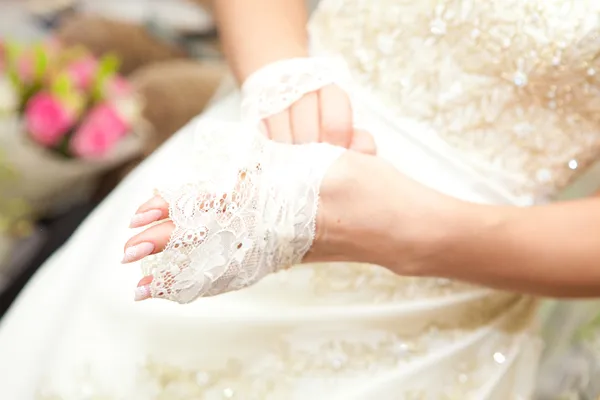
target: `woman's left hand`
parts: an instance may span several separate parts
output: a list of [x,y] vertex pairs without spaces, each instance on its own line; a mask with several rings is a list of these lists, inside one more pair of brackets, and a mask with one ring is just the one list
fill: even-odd
[[376,146],[371,133],[353,129],[353,113],[349,97],[344,90],[335,85],[328,85],[316,91],[306,94],[287,109],[264,120],[265,130],[268,137],[277,142],[294,144],[317,143],[321,142],[327,143],[363,153],[372,155],[376,155]]

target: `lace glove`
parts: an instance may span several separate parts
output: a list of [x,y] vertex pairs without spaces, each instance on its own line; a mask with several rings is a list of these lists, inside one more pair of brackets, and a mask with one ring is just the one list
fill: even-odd
[[348,66],[342,58],[326,57],[312,57],[310,58],[297,58],[282,60],[269,64],[250,75],[242,86],[242,116],[243,120],[255,123],[285,110],[308,93],[316,91],[328,85],[335,84],[344,90],[350,97],[352,90],[352,78]]
[[147,257],[141,262],[144,276],[153,276],[147,288],[151,297],[166,299],[181,303],[188,303],[199,297],[216,295],[250,286],[269,274],[301,262],[314,241],[320,184],[330,165],[343,153],[344,149],[325,144],[289,145],[276,143],[265,138],[254,125],[203,121],[196,126],[194,153],[191,158],[198,163],[189,170],[192,180],[173,189],[167,188],[159,191],[161,196],[169,205],[169,216],[175,226],[169,243],[161,253]]

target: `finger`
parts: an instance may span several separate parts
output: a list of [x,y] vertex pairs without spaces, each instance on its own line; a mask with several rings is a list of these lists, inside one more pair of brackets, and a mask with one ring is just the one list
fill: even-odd
[[317,92],[313,92],[305,95],[290,108],[290,118],[294,144],[314,143],[319,141],[319,128],[320,124],[319,107],[319,98]]
[[290,122],[289,112],[287,110],[280,113],[272,116],[267,119],[266,122],[268,129],[270,138],[275,141],[283,143],[287,143],[291,144],[293,141],[292,132]]
[[126,243],[122,263],[129,263],[138,261],[152,254],[160,253],[165,248],[169,241],[175,226],[172,221],[166,221],[153,226],[134,236]]
[[321,134],[320,141],[343,147],[348,148],[350,144],[353,131],[353,121],[351,105],[348,96],[338,86],[330,85],[323,88],[319,91],[320,123],[320,130]]
[[134,301],[140,301],[145,300],[151,298],[150,285],[153,279],[153,276],[145,276],[139,281],[135,290]]
[[373,155],[377,155],[377,147],[374,139],[372,135],[365,131],[359,130],[355,130],[353,135],[351,144],[350,149],[364,154]]
[[259,125],[259,128],[260,132],[268,138],[271,139],[269,131],[268,126],[265,120],[262,120]]
[[159,196],[155,196],[148,201],[140,206],[133,217],[131,218],[129,228],[138,228],[160,220],[168,218],[169,212],[169,206],[167,202]]

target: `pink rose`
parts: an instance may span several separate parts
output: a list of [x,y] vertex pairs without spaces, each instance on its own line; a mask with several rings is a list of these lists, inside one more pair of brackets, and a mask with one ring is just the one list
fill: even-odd
[[73,125],[76,117],[74,112],[71,110],[56,97],[46,92],[40,92],[31,98],[26,105],[25,114],[26,127],[32,138],[39,144],[50,147],[57,145],[60,141]]
[[80,127],[75,133],[70,146],[72,152],[77,157],[90,159],[103,157],[126,135],[130,127],[128,125],[113,106],[104,102],[92,109],[88,115],[83,121]]
[[130,83],[124,78],[118,75],[116,75],[107,79],[104,85],[103,97],[109,99],[113,99],[122,97],[131,96],[133,92],[133,89]]
[[93,82],[97,70],[98,64],[97,60],[93,56],[89,56],[75,62],[71,64],[67,67],[67,73],[72,80],[75,84],[77,88],[84,90],[88,89]]

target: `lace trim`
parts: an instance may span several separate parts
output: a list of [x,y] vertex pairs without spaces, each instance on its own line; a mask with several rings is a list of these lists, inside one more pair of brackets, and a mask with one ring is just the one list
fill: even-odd
[[[389,390],[391,384],[400,391],[399,398],[450,398],[454,399],[483,398],[480,391],[494,387],[501,387],[515,395],[519,394],[516,382],[494,382],[508,371],[522,372],[514,361],[519,352],[535,342],[528,328],[535,309],[535,301],[510,294],[500,293],[429,315],[428,324],[422,325],[418,315],[382,325],[375,319],[368,327],[349,329],[337,327],[332,330],[328,324],[309,330],[283,330],[258,342],[261,350],[250,350],[252,344],[247,344],[250,353],[224,353],[222,363],[208,362],[201,357],[197,361],[186,367],[159,360],[147,359],[136,378],[137,395],[144,399],[173,398],[213,399],[217,398],[269,399],[290,398],[293,394],[306,396],[312,391],[306,383],[332,398],[349,398],[340,394],[347,390],[348,382],[354,382],[356,388],[368,391],[355,397],[363,399],[380,398],[370,391]],[[81,375],[81,380],[73,379],[71,396],[64,396],[65,400],[82,398],[82,394],[111,398],[111,394],[98,378],[97,371],[86,363],[75,368]],[[39,399],[49,399],[64,393],[64,389],[59,387],[56,374],[49,374],[39,389]],[[430,385],[431,377],[439,378],[438,385]],[[65,370],[57,369],[59,377],[65,375]],[[413,378],[428,375],[427,380]],[[67,372],[66,376],[76,376],[74,372]]]
[[171,221],[176,225],[171,239],[163,252],[145,259],[142,263],[143,274],[154,276],[150,289],[153,297],[169,299],[181,303],[188,303],[199,297],[215,295],[249,286],[257,282],[266,275],[299,263],[310,248],[315,236],[320,184],[328,168],[342,153],[343,149],[324,144],[289,146],[272,142],[264,138],[256,128],[238,124],[203,121],[197,126],[196,145],[191,158],[197,162],[192,170],[193,182],[158,191],[169,204]]
[[242,86],[242,115],[245,120],[256,122],[285,110],[308,93],[318,90],[333,83],[351,94],[352,78],[349,70],[344,60],[340,58],[330,57],[320,57],[318,58],[296,58],[279,61],[268,65],[258,70],[247,79]]
[[442,156],[449,150],[470,168],[487,179],[487,183],[509,194],[513,202],[522,205],[547,202],[563,191],[597,161],[600,148],[598,105],[600,86],[597,13],[600,9],[599,3],[591,0],[568,2],[540,2],[536,5],[518,0],[495,2],[470,2],[467,6],[463,0],[407,2],[387,0],[375,7],[365,0],[322,1],[310,24],[313,47],[321,53],[342,55],[365,92],[371,92],[380,100],[402,131],[411,133],[426,146],[431,142],[443,142],[438,151]]

